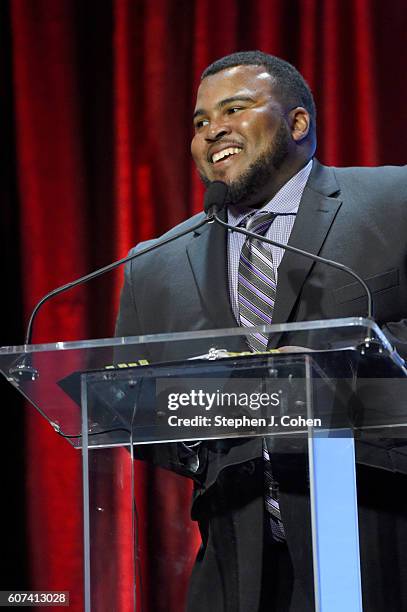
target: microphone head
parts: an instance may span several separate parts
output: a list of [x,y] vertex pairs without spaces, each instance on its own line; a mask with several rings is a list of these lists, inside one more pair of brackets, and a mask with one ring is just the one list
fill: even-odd
[[210,213],[218,212],[223,209],[226,204],[227,197],[228,193],[228,188],[227,184],[222,181],[214,181],[210,183],[210,184],[205,193],[204,200],[204,210],[206,214]]

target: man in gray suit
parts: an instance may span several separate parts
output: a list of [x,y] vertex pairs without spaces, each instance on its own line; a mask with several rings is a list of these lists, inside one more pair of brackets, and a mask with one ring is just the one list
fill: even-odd
[[[205,185],[218,179],[228,183],[230,203],[222,217],[234,226],[243,223],[254,213],[276,213],[265,235],[349,266],[367,281],[374,295],[376,320],[403,352],[407,344],[405,319],[407,299],[407,169],[398,167],[366,168],[335,168],[322,166],[314,157],[316,112],[311,92],[300,74],[287,62],[259,52],[242,52],[220,59],[204,71],[198,92],[194,117],[195,133],[190,150]],[[303,612],[313,609],[312,570],[306,468],[304,458],[287,462],[285,456],[272,456],[273,472],[280,484],[279,502],[286,536],[285,542],[275,542],[268,532],[263,496],[263,456],[261,440],[240,440],[223,444],[216,442],[201,444],[197,450],[174,444],[147,453],[150,459],[194,479],[196,488],[192,515],[199,521],[203,543],[191,580],[189,609],[194,612],[211,611],[251,612],[265,610]],[[214,223],[132,261],[127,267],[116,332],[120,336],[232,327],[251,324],[241,313],[239,259],[244,241]],[[366,465],[359,465],[360,529],[365,610],[407,610],[407,582],[401,578],[407,567],[407,506],[399,494],[403,476]],[[274,323],[364,315],[366,299],[362,289],[341,272],[274,247],[270,251],[277,289],[269,315]],[[183,230],[197,222],[199,215],[170,230],[169,235]],[[171,347],[162,347],[161,359],[177,358]],[[193,459],[198,453],[199,467]]]

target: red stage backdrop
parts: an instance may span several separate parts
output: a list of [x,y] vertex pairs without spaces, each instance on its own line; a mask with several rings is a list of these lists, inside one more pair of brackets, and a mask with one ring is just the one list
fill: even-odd
[[[405,77],[407,16],[405,0],[251,0],[108,0],[97,2],[82,0],[9,0],[4,16],[9,22],[16,166],[18,194],[24,310],[26,318],[36,301],[49,290],[125,254],[137,242],[157,235],[201,209],[202,189],[191,162],[189,148],[195,92],[203,68],[214,59],[233,51],[257,48],[282,57],[296,65],[313,88],[318,108],[318,159],[333,165],[405,164],[405,139],[407,84]],[[35,589],[62,589],[77,592],[82,579],[80,455],[56,435],[39,415],[27,407],[25,424],[28,545],[31,585]],[[121,272],[59,297],[44,308],[35,327],[34,342],[108,337],[112,334],[122,276]],[[159,476],[146,466],[142,478],[140,520],[181,518],[187,524],[190,486],[173,475]],[[166,557],[155,571],[156,584],[147,585],[145,610],[181,610],[186,578],[163,593],[159,586]],[[169,559],[175,552],[195,549],[197,536],[189,532],[190,546],[182,535],[170,542],[160,535]],[[158,481],[171,498],[171,505],[163,509],[157,503]],[[82,606],[74,595],[70,609],[79,612]],[[125,601],[114,609],[128,610]]]

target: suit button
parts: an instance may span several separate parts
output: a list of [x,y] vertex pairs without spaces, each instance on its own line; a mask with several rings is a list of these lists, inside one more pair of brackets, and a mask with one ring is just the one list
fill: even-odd
[[254,474],[256,469],[255,462],[253,461],[249,461],[243,466],[242,467],[242,468],[247,475],[249,475],[249,476]]

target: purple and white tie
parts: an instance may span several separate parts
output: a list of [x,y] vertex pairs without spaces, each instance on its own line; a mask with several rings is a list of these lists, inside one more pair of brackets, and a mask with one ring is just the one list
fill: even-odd
[[[266,244],[257,239],[247,237],[241,252],[238,277],[238,297],[240,324],[244,327],[248,327],[271,324],[276,292],[276,278],[271,251]],[[271,535],[275,541],[285,541],[285,535],[278,500],[278,486],[273,478],[270,460],[265,440],[263,440],[264,473],[265,495],[265,504],[270,520]],[[264,236],[276,216],[274,213],[260,213],[249,217],[246,223],[246,229]],[[248,336],[247,340],[250,347],[255,353],[267,350],[268,336],[261,333],[253,333]]]
[[[271,324],[276,292],[276,279],[271,252],[267,245],[260,240],[247,237],[241,251],[238,275],[238,297],[240,324],[244,327],[248,327]],[[264,236],[276,216],[274,213],[261,213],[250,217],[246,223],[246,229]],[[252,333],[248,338],[248,343],[253,350],[259,352],[267,349],[268,337],[260,333]]]

